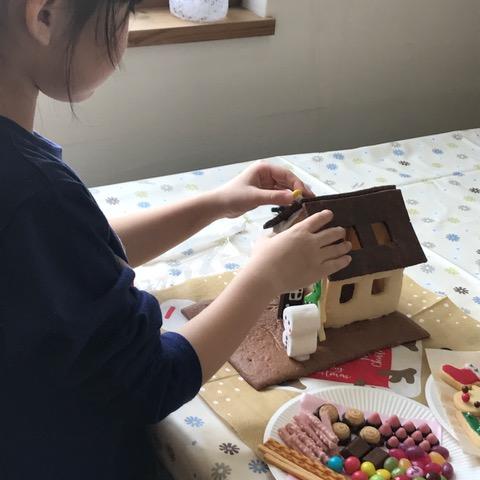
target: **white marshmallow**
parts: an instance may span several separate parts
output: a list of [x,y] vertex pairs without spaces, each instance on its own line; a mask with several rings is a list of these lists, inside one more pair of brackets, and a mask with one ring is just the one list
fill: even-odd
[[283,319],[284,331],[282,337],[283,342],[286,347],[287,355],[299,361],[304,361],[308,359],[310,355],[316,351],[317,347],[317,343],[320,333],[323,329],[321,325],[319,310],[317,306],[313,304],[305,304],[303,305],[293,306],[285,308],[283,315]]
[[316,351],[317,347],[317,332],[316,330],[310,334],[299,336],[287,336],[287,343],[286,348],[288,356],[297,359],[297,357],[302,357],[306,356],[308,360],[310,355]]
[[313,304],[306,304],[302,305],[292,306],[284,308],[283,317],[283,325],[290,335],[301,335],[305,333],[310,333],[313,331],[317,332],[320,327],[320,319],[319,310],[317,306]]

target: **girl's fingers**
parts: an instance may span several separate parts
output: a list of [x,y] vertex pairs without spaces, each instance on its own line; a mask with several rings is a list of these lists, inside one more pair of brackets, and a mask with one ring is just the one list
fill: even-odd
[[286,168],[271,164],[261,163],[256,165],[257,171],[261,180],[262,186],[265,185],[266,188],[271,188],[288,189],[292,191],[297,190],[301,190],[306,197],[314,197],[313,193],[299,178]]
[[346,230],[342,227],[334,227],[323,230],[317,234],[318,240],[321,247],[325,246],[330,245],[340,240],[345,240]]
[[351,251],[352,246],[350,242],[342,242],[342,243],[325,247],[322,248],[322,252],[321,257],[324,261],[335,259],[341,257],[345,255]]
[[352,260],[351,256],[345,255],[344,256],[327,261],[322,264],[322,269],[326,277],[348,266]]
[[333,219],[333,213],[327,209],[323,211],[315,214],[309,217],[301,222],[297,224],[299,228],[304,227],[311,233],[315,233],[322,229],[326,225]]
[[285,206],[291,204],[293,200],[292,192],[289,190],[265,190],[259,189],[255,192],[258,205],[283,205]]

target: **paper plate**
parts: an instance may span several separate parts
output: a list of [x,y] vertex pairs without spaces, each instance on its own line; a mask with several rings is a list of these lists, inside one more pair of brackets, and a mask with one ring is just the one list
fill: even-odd
[[[383,389],[351,386],[340,386],[320,389],[309,394],[319,396],[323,399],[349,407],[354,407],[366,411],[376,411],[388,415],[394,414],[404,418],[414,418],[435,421],[436,417],[427,407],[407,398]],[[441,444],[449,450],[451,456],[450,460],[456,471],[455,480],[475,480],[480,479],[480,459],[464,454],[457,442],[447,431],[443,431]],[[283,443],[278,435],[278,429],[292,420],[294,415],[298,413],[301,395],[285,403],[271,418],[265,430],[264,441],[272,438]],[[271,466],[270,469],[274,477],[278,480],[287,480],[288,475],[276,467]]]
[[455,432],[450,423],[447,415],[442,403],[441,403],[437,388],[436,387],[434,379],[432,375],[430,375],[426,382],[425,391],[426,399],[430,409],[434,415],[437,420],[447,432],[449,432],[451,436],[457,439]]

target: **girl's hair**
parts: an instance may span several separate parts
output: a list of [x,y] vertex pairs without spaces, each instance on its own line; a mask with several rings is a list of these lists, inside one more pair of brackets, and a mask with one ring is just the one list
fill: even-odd
[[[103,37],[103,42],[106,47],[109,59],[114,67],[119,63],[118,52],[118,34],[124,27],[129,18],[130,13],[134,13],[135,7],[141,0],[65,0],[71,5],[70,24],[68,30],[69,40],[67,48],[65,69],[67,90],[70,101],[72,100],[71,83],[71,76],[72,62],[76,44],[81,33],[87,22],[95,15],[97,16],[95,34],[97,42],[101,42]],[[119,12],[126,7],[124,14],[120,16]]]

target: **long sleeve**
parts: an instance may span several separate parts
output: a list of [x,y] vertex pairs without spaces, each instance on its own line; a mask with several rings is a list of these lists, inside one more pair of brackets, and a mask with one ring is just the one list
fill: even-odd
[[133,287],[134,272],[111,246],[113,233],[86,188],[74,181],[60,180],[52,190],[43,189],[24,201],[0,233],[0,256],[2,265],[0,311],[1,352],[5,362],[5,372],[14,392],[23,392],[21,396],[33,391],[48,403],[63,397],[75,415],[107,415],[142,423],[152,423],[161,419],[190,399],[198,392],[201,382],[201,368],[195,351],[183,336],[171,333],[160,336],[161,314],[158,303],[154,297]]

